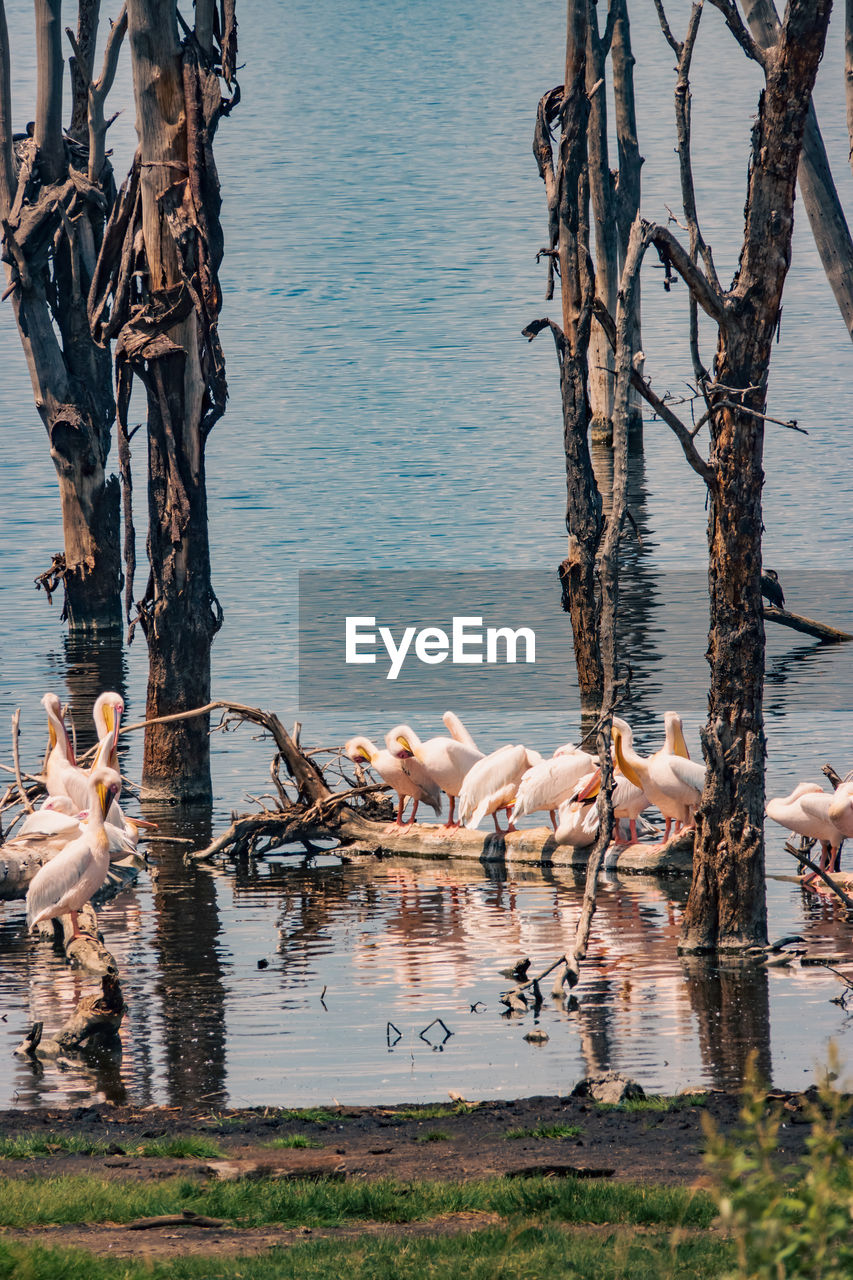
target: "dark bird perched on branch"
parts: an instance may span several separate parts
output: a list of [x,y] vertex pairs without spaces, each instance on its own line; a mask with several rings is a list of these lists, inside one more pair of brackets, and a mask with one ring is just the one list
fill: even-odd
[[761,574],[761,595],[766,598],[772,607],[784,609],[785,605],[785,598],[776,571],[768,569]]

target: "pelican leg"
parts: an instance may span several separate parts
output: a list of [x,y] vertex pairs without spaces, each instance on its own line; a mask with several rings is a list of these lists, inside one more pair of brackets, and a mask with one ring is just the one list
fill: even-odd
[[415,821],[419,803],[420,802],[415,798],[413,805],[412,813],[411,814],[408,825],[412,825]]
[[550,819],[554,832],[556,832],[558,827],[557,814],[556,810],[550,810],[549,815]]
[[631,841],[633,843],[638,843],[638,836],[636,823],[636,819],[629,819],[629,826]]
[[454,820],[455,804],[456,797],[453,795],[449,795],[449,812],[447,820],[444,825],[445,829],[456,829],[460,824]]
[[517,830],[512,817],[513,805],[505,806],[505,811],[507,815],[508,826],[507,827],[507,833],[516,831]]
[[78,912],[72,910],[69,914],[71,919],[73,932],[72,933],[72,941],[82,936],[79,929]]
[[500,826],[498,821],[497,812],[493,812],[492,815],[496,833],[500,834],[504,834],[503,830]]
[[669,839],[672,825],[672,819],[669,817],[667,817],[665,823],[665,830],[663,843],[665,844]]
[[396,825],[403,826],[403,813],[406,801],[403,796],[398,794],[398,807],[396,821]]

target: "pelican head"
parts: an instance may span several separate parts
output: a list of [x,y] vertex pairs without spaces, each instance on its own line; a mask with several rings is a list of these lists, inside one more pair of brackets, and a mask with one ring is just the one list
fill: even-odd
[[377,751],[370,740],[363,736],[357,736],[347,741],[344,746],[344,752],[353,763],[370,763]]
[[74,764],[74,756],[72,746],[65,725],[61,699],[54,693],[48,692],[41,698],[41,704],[44,708],[48,718],[49,750],[52,751],[59,744],[61,732],[66,755],[70,762]]
[[672,711],[667,711],[664,716],[666,741],[671,753],[686,759],[690,758],[688,749],[683,734],[683,723],[679,714]]
[[416,749],[420,744],[420,740],[409,725],[402,724],[390,730],[386,735],[386,746],[393,755],[400,759],[413,758],[416,754]]
[[94,769],[90,777],[90,786],[97,798],[102,820],[105,819],[110,807],[120,794],[121,790],[121,779],[119,774],[113,769],[106,767],[99,767]]
[[118,693],[108,691],[101,694],[96,701],[93,708],[93,716],[98,734],[99,740],[108,734],[112,734],[116,745],[118,740],[121,718],[125,710],[123,698]]

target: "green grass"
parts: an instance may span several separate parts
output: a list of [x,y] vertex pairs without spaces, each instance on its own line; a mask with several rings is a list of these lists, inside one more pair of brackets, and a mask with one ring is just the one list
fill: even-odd
[[652,1113],[675,1112],[692,1108],[704,1106],[708,1098],[707,1093],[693,1093],[673,1096],[657,1095],[648,1095],[644,1098],[632,1099],[617,1104],[609,1103],[595,1103],[599,1110],[617,1110],[625,1112]]
[[451,1141],[451,1135],[441,1130],[432,1130],[416,1136],[414,1141],[422,1143],[430,1143],[447,1141]]
[[319,1149],[323,1147],[323,1144],[300,1134],[294,1134],[276,1138],[263,1144],[264,1148],[283,1149],[305,1149],[310,1148]]
[[87,1175],[53,1177],[0,1178],[0,1226],[19,1227],[59,1223],[129,1222],[135,1218],[190,1210],[244,1226],[333,1226],[349,1221],[409,1222],[457,1211],[494,1212],[505,1218],[534,1217],[541,1221],[673,1226],[680,1224],[703,1227],[713,1221],[714,1207],[709,1196],[680,1189],[572,1179],[494,1179],[465,1182],[400,1182],[392,1179],[358,1182],[259,1179],[251,1181],[205,1183],[188,1177],[144,1183],[118,1182]]
[[[62,1154],[73,1154],[103,1156],[109,1152],[111,1144],[101,1140],[95,1140],[71,1134],[48,1133],[41,1135],[27,1134],[12,1138],[0,1138],[0,1159],[31,1159]],[[126,1155],[142,1157],[217,1159],[224,1155],[220,1147],[209,1139],[191,1136],[177,1136],[136,1143],[121,1142],[117,1144]]]
[[553,1124],[540,1124],[531,1128],[516,1128],[506,1131],[505,1139],[522,1139],[526,1138],[543,1139],[555,1139],[576,1138],[581,1136],[582,1131],[580,1127],[557,1123]]
[[543,1275],[560,1280],[622,1280],[630,1273],[632,1280],[693,1280],[721,1275],[731,1262],[731,1247],[713,1237],[671,1243],[667,1232],[638,1238],[623,1230],[600,1236],[569,1235],[553,1226],[522,1222],[506,1227],[475,1230],[452,1237],[342,1241],[321,1240],[278,1249],[257,1257],[227,1260],[182,1256],[179,1245],[167,1262],[149,1263],[0,1242],[0,1280],[135,1280],[281,1280],[336,1280],[345,1273],[349,1280],[395,1280],[404,1273],[408,1280],[542,1280]]
[[451,1104],[427,1104],[420,1106],[395,1108],[392,1114],[394,1119],[409,1121],[433,1120],[449,1118],[461,1114],[468,1114],[473,1108],[463,1101]]
[[60,1154],[103,1155],[108,1152],[108,1144],[72,1134],[46,1133],[37,1135],[33,1134],[25,1134],[12,1138],[8,1137],[0,1138],[0,1159],[29,1159]]
[[593,1238],[567,1234],[553,1227],[524,1222],[506,1228],[477,1230],[457,1236],[336,1242],[325,1240],[275,1250],[253,1258],[222,1259],[182,1257],[178,1249],[168,1262],[152,1264],[100,1257],[68,1250],[59,1251],[0,1243],[0,1280],[149,1280],[311,1280],[336,1280],[345,1273],[349,1280],[397,1280],[402,1271],[409,1280],[539,1280],[546,1275],[565,1280],[622,1280],[627,1273],[635,1280],[686,1280],[719,1276],[731,1260],[730,1247],[716,1239],[694,1239],[673,1244],[665,1233],[639,1240],[624,1231]]
[[226,1155],[217,1144],[209,1139],[190,1135],[150,1140],[138,1145],[124,1145],[124,1149],[128,1155],[134,1155],[146,1157],[177,1158],[220,1159]]

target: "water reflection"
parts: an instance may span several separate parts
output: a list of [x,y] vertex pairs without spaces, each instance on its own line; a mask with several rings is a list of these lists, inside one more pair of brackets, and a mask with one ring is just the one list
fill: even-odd
[[730,1088],[744,1079],[749,1057],[754,1054],[756,1067],[761,1078],[769,1081],[773,1078],[771,1048],[768,970],[750,962],[718,966],[694,957],[682,957],[686,991],[696,1017],[701,1055],[706,1076],[716,1088]]
[[[183,864],[184,846],[157,839],[150,842],[149,855],[157,868],[152,872],[154,920],[151,958],[157,976],[153,985],[158,998],[160,1029],[167,1094],[172,1105],[190,1106],[202,1099],[214,1106],[226,1100],[226,1024],[225,1011],[226,991],[220,958],[221,928],[216,893],[216,881],[207,869]],[[185,837],[190,830],[195,841],[206,844],[212,839],[212,820],[209,808],[175,811],[163,806],[145,805],[145,818],[157,822],[161,835]],[[151,1042],[141,1027],[143,1045]]]
[[[63,636],[63,648],[65,660],[65,676],[71,717],[76,733],[78,750],[82,753],[96,743],[96,733],[92,716],[92,708],[97,697],[103,692],[109,690],[119,693],[127,705],[127,662],[121,635],[96,636],[68,633]],[[127,751],[127,743],[121,743],[120,750]]]

